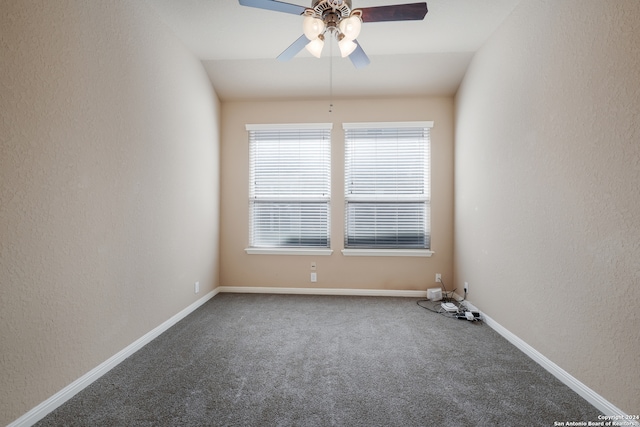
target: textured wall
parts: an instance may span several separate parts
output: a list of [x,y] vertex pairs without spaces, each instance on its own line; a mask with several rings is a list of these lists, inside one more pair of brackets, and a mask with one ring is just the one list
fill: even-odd
[[[250,286],[342,288],[400,290],[425,290],[436,285],[434,279],[435,273],[441,273],[445,283],[452,280],[453,256],[453,99],[449,97],[437,98],[420,98],[335,100],[333,112],[328,112],[329,101],[236,102],[224,102],[222,108],[223,128],[221,154],[221,192],[224,203],[221,207],[221,286]],[[407,121],[434,120],[434,127],[431,131],[432,147],[432,205],[431,220],[433,256],[429,258],[413,257],[344,257],[340,251],[343,247],[344,205],[344,136],[342,122],[394,121]],[[247,255],[244,250],[248,245],[248,140],[245,123],[297,123],[302,122],[333,122],[332,145],[332,165],[331,236],[333,255],[327,256]],[[310,283],[310,261],[317,261],[318,282]]]
[[640,407],[640,368],[638,364],[640,319],[637,308],[640,294],[640,118],[640,3],[636,0],[568,0],[558,1],[524,0],[473,59],[456,99],[455,275],[458,288],[465,280],[470,283],[469,299],[494,319],[619,408],[635,415]]
[[[218,102],[200,62],[185,50],[141,1],[46,1],[4,0],[0,6],[0,426],[11,422],[213,289],[217,285],[218,199]],[[192,283],[201,281],[201,293],[195,296]]]

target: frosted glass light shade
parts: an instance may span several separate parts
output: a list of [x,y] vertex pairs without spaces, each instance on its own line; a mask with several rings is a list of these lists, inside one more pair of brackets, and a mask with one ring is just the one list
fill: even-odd
[[323,21],[317,17],[309,16],[305,16],[303,23],[303,31],[308,40],[312,40],[316,39],[319,35],[323,33],[325,29],[325,25]]
[[357,15],[353,15],[348,18],[341,20],[339,24],[339,28],[342,33],[347,39],[352,40],[356,39],[360,33],[362,24],[361,20]]
[[344,38],[338,42],[339,50],[340,48],[341,55],[343,58],[348,56],[356,49],[357,45],[355,42],[345,37],[346,38]]
[[322,50],[324,45],[324,41],[320,38],[317,37],[306,45],[306,49],[314,56],[317,58],[320,58]]

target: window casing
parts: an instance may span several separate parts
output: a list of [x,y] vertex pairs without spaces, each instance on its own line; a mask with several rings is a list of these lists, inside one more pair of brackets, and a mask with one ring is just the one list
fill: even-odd
[[345,232],[344,249],[384,250],[429,250],[431,245],[430,238],[430,132],[433,122],[403,122],[399,123],[347,123],[343,125],[345,132]]
[[246,125],[249,135],[249,216],[250,220],[249,233],[249,248],[330,248],[330,183],[331,179],[330,156],[331,147],[330,142],[331,124],[316,124],[264,125]]

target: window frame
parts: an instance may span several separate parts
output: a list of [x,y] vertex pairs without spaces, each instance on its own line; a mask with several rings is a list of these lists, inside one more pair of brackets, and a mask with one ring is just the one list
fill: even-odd
[[[332,251],[331,246],[331,150],[331,134],[333,127],[333,123],[288,123],[286,124],[249,124],[245,125],[248,136],[248,144],[252,143],[252,132],[258,132],[262,131],[273,132],[284,131],[282,132],[311,131],[325,132],[328,134],[326,160],[325,168],[327,172],[326,181],[322,184],[327,186],[327,192],[318,201],[327,205],[326,212],[327,246],[255,246],[252,233],[255,229],[253,203],[257,199],[253,187],[256,182],[251,182],[251,174],[254,172],[251,155],[253,147],[249,146],[249,198],[248,202],[249,218],[249,227],[248,244],[244,251],[248,254],[267,254],[290,255],[331,255]],[[304,197],[297,200],[302,203],[309,201]],[[262,203],[278,203],[273,200]],[[288,202],[293,199],[285,198]]]
[[[434,252],[431,248],[431,196],[430,191],[431,159],[430,155],[431,147],[431,140],[430,129],[433,127],[434,121],[414,121],[410,122],[371,122],[343,123],[344,137],[345,142],[344,147],[344,170],[345,174],[344,189],[344,226],[343,230],[344,234],[342,254],[346,256],[405,256],[428,257],[432,256]],[[349,225],[348,221],[349,199],[357,199],[349,196],[348,171],[349,166],[347,161],[349,146],[347,134],[348,130],[355,129],[394,129],[396,128],[429,128],[429,134],[427,140],[428,148],[427,168],[426,177],[428,194],[425,194],[426,201],[427,217],[426,231],[429,237],[429,248],[405,248],[363,247],[347,247]],[[372,195],[370,200],[371,204],[376,202],[376,197]],[[360,197],[360,201],[364,201],[366,198]]]

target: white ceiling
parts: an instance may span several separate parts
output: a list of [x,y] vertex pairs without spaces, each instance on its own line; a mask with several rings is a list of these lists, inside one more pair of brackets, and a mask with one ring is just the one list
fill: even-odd
[[[296,15],[242,6],[235,0],[148,0],[160,17],[195,55],[201,59],[212,81],[218,95],[222,100],[243,99],[328,98],[331,90],[336,98],[344,96],[370,97],[375,96],[450,95],[455,93],[473,55],[518,4],[520,0],[427,0],[429,11],[423,21],[365,23],[357,40],[372,61],[366,68],[355,69],[348,58],[328,55],[332,49],[337,56],[337,44],[325,43],[322,58],[316,59],[303,50],[290,62],[279,62],[275,58],[302,34],[302,18]],[[414,0],[353,0],[353,8],[409,3]],[[311,1],[292,0],[284,2],[310,7]]]

